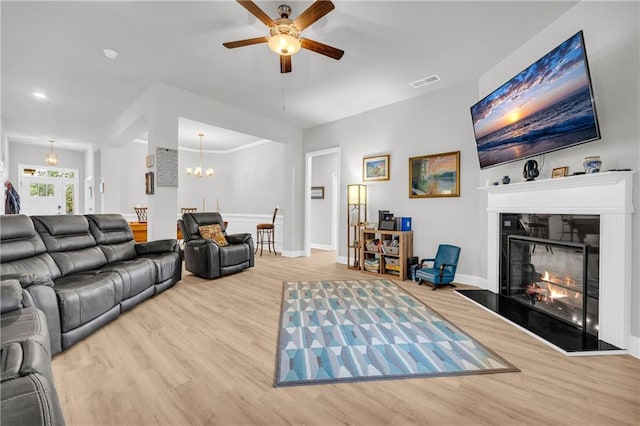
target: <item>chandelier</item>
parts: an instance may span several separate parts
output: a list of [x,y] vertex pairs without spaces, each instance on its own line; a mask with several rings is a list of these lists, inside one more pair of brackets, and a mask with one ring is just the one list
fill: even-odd
[[192,175],[196,177],[201,177],[205,176],[210,177],[214,175],[214,171],[212,168],[208,168],[204,174],[202,168],[202,143],[204,135],[203,133],[199,133],[198,135],[200,139],[199,163],[199,165],[195,169],[190,167],[186,169],[186,174],[191,176]]
[[48,166],[56,166],[58,163],[58,157],[54,152],[53,146],[54,142],[53,140],[49,140],[51,147],[50,153],[46,154],[45,161]]

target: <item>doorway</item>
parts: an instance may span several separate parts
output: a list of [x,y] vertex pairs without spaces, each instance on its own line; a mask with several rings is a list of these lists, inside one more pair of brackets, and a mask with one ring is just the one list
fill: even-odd
[[78,214],[78,170],[28,165],[21,165],[19,167],[19,193],[21,197],[21,209],[20,213],[28,215],[47,215]]
[[[305,196],[305,256],[311,256],[311,247],[335,251],[337,256],[339,210],[340,155],[340,147],[325,150],[306,153]],[[316,187],[313,198],[311,191],[312,186]],[[318,192],[322,194],[321,198],[317,197]],[[319,234],[322,241],[317,242]],[[322,187],[320,191],[317,186]]]

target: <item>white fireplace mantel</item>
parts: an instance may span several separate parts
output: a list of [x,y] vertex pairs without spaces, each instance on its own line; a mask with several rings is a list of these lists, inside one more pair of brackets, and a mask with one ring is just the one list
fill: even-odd
[[488,252],[487,289],[499,293],[499,281],[500,213],[560,214],[600,214],[600,285],[599,310],[599,339],[624,349],[628,348],[631,316],[632,244],[632,215],[634,211],[632,201],[633,172],[621,172],[617,171],[540,180],[478,188],[488,193],[487,211],[488,215]]

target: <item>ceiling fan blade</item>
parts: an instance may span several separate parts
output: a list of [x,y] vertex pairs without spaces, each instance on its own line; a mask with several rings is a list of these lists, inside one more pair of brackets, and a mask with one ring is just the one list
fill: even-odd
[[329,57],[338,60],[344,55],[344,51],[324,44],[313,40],[307,39],[301,39],[301,47]]
[[288,73],[292,71],[292,69],[291,56],[288,56],[280,55],[280,63],[281,73]]
[[224,44],[222,45],[230,49],[235,48],[251,45],[255,44],[266,43],[268,42],[268,37],[258,37],[254,38],[222,43]]
[[320,0],[316,1],[298,16],[294,21],[294,25],[300,32],[318,20],[331,11],[335,8],[334,4],[330,1],[326,0]]
[[262,22],[269,27],[273,26],[275,21],[271,18],[251,0],[237,0],[237,2]]

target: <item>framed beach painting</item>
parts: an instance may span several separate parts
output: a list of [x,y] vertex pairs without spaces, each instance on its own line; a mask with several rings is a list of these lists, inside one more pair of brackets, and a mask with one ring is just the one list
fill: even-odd
[[452,152],[409,158],[409,198],[456,197],[460,197],[460,151]]
[[389,166],[390,155],[381,155],[383,156],[367,157],[363,157],[363,181],[385,181],[390,179],[390,164]]

